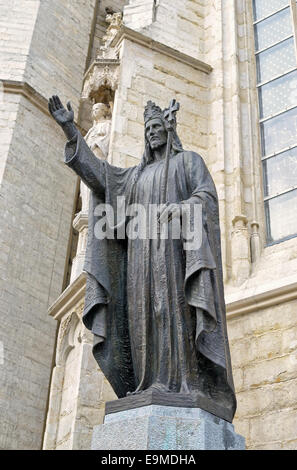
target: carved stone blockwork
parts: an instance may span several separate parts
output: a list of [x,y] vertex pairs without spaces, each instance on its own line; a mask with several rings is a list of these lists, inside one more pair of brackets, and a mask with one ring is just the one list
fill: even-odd
[[86,329],[81,321],[84,307],[85,285],[85,275],[81,274],[61,295],[49,310],[50,315],[60,322],[56,354],[56,363],[53,370],[50,388],[49,405],[43,447],[45,449],[90,449],[93,426],[103,421],[105,400],[115,399],[115,395],[92,356],[92,334]]
[[91,125],[91,112],[92,105],[99,103],[103,103],[109,107],[112,114],[114,100],[119,81],[119,69],[120,63],[118,50],[110,45],[120,30],[122,25],[122,13],[108,14],[105,21],[110,24],[107,30],[97,56],[88,69],[84,77],[83,88],[81,99],[81,127],[85,129],[90,129]]
[[232,243],[232,278],[234,284],[239,285],[243,283],[249,277],[250,271],[250,239],[247,226],[248,222],[246,215],[237,215],[232,221],[232,225],[233,225],[231,237]]
[[101,103],[110,104],[114,98],[114,93],[118,85],[119,77],[119,73],[118,73],[120,61],[119,62],[118,52],[113,48],[111,46],[112,41],[120,30],[122,25],[122,13],[107,14],[106,22],[110,24],[103,39],[103,43],[94,62],[90,66],[84,78],[84,83],[82,95],[82,100],[90,100],[94,103]]
[[122,24],[122,18],[123,16],[121,12],[116,12],[118,13],[108,14],[106,17],[106,22],[109,23],[109,27],[108,27],[105,35],[103,38],[103,44],[100,49],[102,55],[108,54],[109,48],[111,43],[118,32],[121,28]]
[[56,365],[61,366],[65,364],[67,357],[72,349],[75,347],[76,340],[80,341],[79,340],[80,331],[77,332],[80,321],[79,315],[75,310],[63,320],[60,326],[57,344],[56,357]]

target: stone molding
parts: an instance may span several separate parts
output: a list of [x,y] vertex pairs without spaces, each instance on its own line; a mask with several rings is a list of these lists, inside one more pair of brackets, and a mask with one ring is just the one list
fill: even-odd
[[88,227],[88,213],[79,212],[74,219],[72,224],[74,229],[79,232],[81,232],[83,229]]
[[250,277],[250,238],[248,230],[248,219],[244,214],[239,214],[234,217],[232,221],[231,242],[232,266],[232,279],[234,285],[239,286]]
[[[76,252],[75,256],[72,261],[72,264],[70,282],[71,284],[83,271],[84,264],[86,251],[88,232],[88,213],[80,211],[76,216],[72,223],[73,227],[78,233],[78,240]],[[86,201],[83,200],[89,197],[88,191],[85,195],[86,186],[81,186],[81,194],[83,202],[83,206]]]
[[[81,401],[82,392],[81,388],[89,376],[85,366],[91,354],[92,342],[92,336],[85,328],[81,321],[84,305],[84,276],[81,276],[66,289],[50,309],[50,313],[59,323],[59,330],[57,339],[55,360],[50,387],[49,404],[47,412],[46,426],[44,436],[43,448],[48,450],[65,449],[74,449],[74,442],[77,431],[80,427],[80,420],[84,412],[84,405]],[[88,429],[85,423],[81,426],[85,429],[82,433]],[[94,370],[98,372],[95,366]]]
[[[48,107],[48,99],[43,96],[30,85],[24,81],[16,81],[12,80],[0,79],[0,85],[2,85],[4,93],[17,94],[21,95],[27,99],[35,106],[49,117],[50,117]],[[78,129],[84,134],[85,130],[76,122],[75,123]]]
[[212,66],[195,58],[188,55],[159,42],[154,40],[150,37],[129,28],[123,25],[116,35],[112,42],[111,41],[110,47],[115,47],[119,48],[124,40],[126,39],[143,46],[174,59],[187,65],[195,69],[210,75],[213,69]]
[[2,83],[4,93],[19,94],[23,96],[36,106],[42,111],[48,115],[49,111],[48,110],[48,103],[47,99],[38,92],[25,81],[17,81],[1,79],[0,82]]
[[[56,353],[56,366],[61,366],[65,365],[67,357],[71,350],[75,348],[75,331],[77,327],[80,322],[80,315],[75,310],[62,321],[60,326],[57,344]],[[82,310],[82,308],[79,304],[78,310]]]
[[77,305],[80,300],[84,300],[85,295],[86,283],[86,274],[83,272],[76,278],[74,282],[69,285],[62,293],[58,298],[50,307],[48,311],[49,315],[57,320],[61,320],[65,314],[69,313],[73,308],[77,306]]
[[[245,296],[241,291],[234,294],[226,294],[226,300],[227,318],[229,319],[254,312],[297,299],[297,281],[295,277],[295,280],[284,282],[280,285],[271,286],[264,291],[262,286],[259,287],[263,290],[257,293],[255,288],[247,290]],[[73,282],[67,288],[51,306],[48,311],[49,315],[58,320],[62,319],[64,315],[72,309],[82,299],[84,299],[86,283],[86,275],[84,272]],[[240,294],[241,298],[238,298]]]
[[[254,312],[291,301],[297,299],[297,285],[296,276],[294,282],[284,282],[280,285],[274,287],[271,285],[265,290],[265,286],[259,286],[262,291],[258,292],[256,288],[247,290],[245,294],[242,291],[235,294],[226,295],[226,299],[227,319],[229,319]],[[239,294],[241,298],[238,299]]]
[[93,335],[82,323],[84,304],[86,276],[83,272],[60,296],[49,309],[49,314],[59,322],[59,330],[57,340],[55,363],[53,369],[50,387],[49,399],[43,445],[44,450],[86,450],[90,448],[92,434],[94,426],[103,422],[105,401],[115,400],[116,396],[97,364],[92,354],[93,340]]

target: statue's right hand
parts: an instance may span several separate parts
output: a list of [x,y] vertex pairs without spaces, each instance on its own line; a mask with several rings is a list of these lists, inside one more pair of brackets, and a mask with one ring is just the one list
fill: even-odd
[[65,109],[60,99],[56,94],[49,99],[48,104],[49,111],[52,116],[55,120],[62,128],[69,124],[74,122],[74,113],[72,108],[70,102],[67,103],[67,107],[68,111]]

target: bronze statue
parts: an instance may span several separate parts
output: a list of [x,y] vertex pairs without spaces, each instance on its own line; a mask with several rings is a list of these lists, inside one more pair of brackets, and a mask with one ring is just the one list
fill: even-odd
[[[199,407],[229,421],[233,419],[236,405],[227,333],[222,271],[218,203],[217,193],[212,179],[201,156],[191,151],[184,151],[176,131],[176,112],[179,106],[173,101],[168,109],[162,110],[150,101],[144,111],[145,129],[145,150],[139,165],[131,168],[118,168],[94,156],[74,124],[74,115],[69,102],[66,111],[57,95],[48,100],[50,113],[64,131],[68,140],[65,151],[65,161],[82,179],[91,190],[89,213],[89,231],[85,268],[88,276],[83,322],[94,334],[94,356],[119,398],[117,407],[129,408],[153,403],[176,406]],[[145,206],[163,203],[159,217],[160,226],[168,221],[168,238],[160,241],[160,233],[157,238],[118,237],[118,226],[111,229],[115,235],[101,239],[95,236],[97,217],[96,207],[101,203],[109,204],[117,212],[117,199],[122,196],[127,205],[137,203]],[[174,219],[180,217],[184,206],[202,205],[201,234],[200,244],[186,251],[183,236],[178,239],[170,236]],[[126,217],[123,224],[129,223]]]

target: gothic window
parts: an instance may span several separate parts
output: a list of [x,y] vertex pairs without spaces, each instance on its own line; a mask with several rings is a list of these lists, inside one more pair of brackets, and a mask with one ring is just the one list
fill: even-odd
[[253,0],[254,25],[257,73],[257,84],[259,100],[262,157],[264,184],[264,201],[268,244],[289,238],[297,235],[297,97],[296,22],[297,12],[295,0]]

